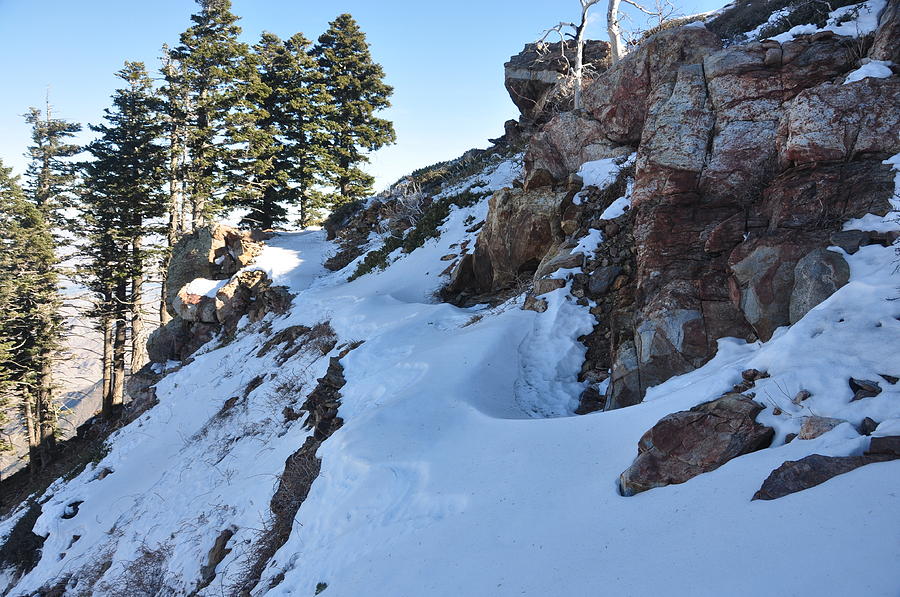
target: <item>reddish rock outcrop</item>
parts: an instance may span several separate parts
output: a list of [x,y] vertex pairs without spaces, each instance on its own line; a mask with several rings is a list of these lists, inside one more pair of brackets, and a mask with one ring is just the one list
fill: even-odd
[[768,447],[774,436],[774,430],[756,422],[755,417],[765,407],[740,394],[729,394],[713,401],[701,404],[687,411],[682,411],[667,415],[642,436],[638,445],[638,456],[630,467],[620,475],[620,490],[623,495],[630,496],[657,487],[682,483],[702,473],[712,471],[735,457]]
[[[895,173],[882,160],[900,151],[900,84],[900,76],[842,84],[847,73],[859,67],[858,40],[823,32],[780,43],[770,40],[722,48],[717,35],[697,25],[659,32],[584,88],[585,111],[554,116],[532,137],[526,155],[526,193],[561,185],[585,161],[637,150],[629,228],[634,266],[625,282],[617,283],[615,302],[597,296],[598,329],[586,337],[590,367],[582,372],[583,379],[598,379],[612,373],[604,408],[617,408],[640,402],[647,388],[701,365],[714,355],[721,337],[768,340],[776,328],[796,321],[846,282],[846,266],[837,254],[822,253],[847,220],[868,214],[887,214]],[[585,233],[594,215],[589,204],[573,207],[558,190],[557,214],[548,203],[536,211],[520,190],[492,202],[489,221],[479,238],[475,256],[462,260],[454,275],[453,292],[464,295],[469,288],[488,293],[512,278],[517,268],[549,259],[560,246]],[[884,13],[872,53],[896,47],[896,1]],[[586,261],[581,287],[577,277],[572,291],[590,295],[591,271],[618,264]],[[864,244],[891,242],[871,235],[841,240],[853,250]],[[611,282],[603,269],[595,286],[607,292]],[[553,222],[551,235],[532,216],[539,222]]]

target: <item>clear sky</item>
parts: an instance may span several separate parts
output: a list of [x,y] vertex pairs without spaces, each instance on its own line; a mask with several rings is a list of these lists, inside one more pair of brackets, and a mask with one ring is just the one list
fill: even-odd
[[[233,0],[233,11],[239,16],[245,42],[254,43],[265,29],[286,38],[299,31],[314,41],[338,13],[350,12],[366,34],[375,60],[383,65],[388,83],[394,86],[393,106],[383,114],[394,122],[399,142],[376,153],[369,168],[379,189],[415,168],[458,156],[471,147],[487,147],[487,138],[501,135],[503,122],[518,115],[503,86],[503,62],[559,20],[575,20],[580,13],[578,0],[268,0]],[[177,44],[179,33],[190,25],[189,16],[198,8],[192,0],[0,0],[0,77],[0,159],[22,174],[30,132],[22,117],[29,106],[42,106],[48,88],[55,116],[82,123],[98,123],[118,80],[113,76],[126,60],[141,60],[155,73],[162,43]],[[678,5],[681,15],[716,9],[724,0],[692,0]],[[597,5],[588,36],[605,40],[605,5]]]

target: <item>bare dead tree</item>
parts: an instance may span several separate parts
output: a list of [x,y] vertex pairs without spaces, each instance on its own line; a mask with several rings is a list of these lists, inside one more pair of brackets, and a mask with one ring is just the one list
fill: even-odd
[[607,16],[607,29],[611,51],[611,60],[614,65],[623,57],[628,46],[623,38],[624,33],[622,23],[628,16],[620,10],[622,2],[629,5],[646,15],[655,26],[659,26],[674,15],[675,7],[671,0],[655,0],[652,7],[648,8],[633,0],[609,0]]
[[[544,45],[548,37],[555,33],[560,37],[562,59],[567,63],[567,69],[571,74],[574,86],[574,108],[577,112],[583,108],[582,95],[582,85],[584,74],[583,54],[584,50],[584,36],[590,9],[601,0],[579,0],[581,5],[581,18],[578,24],[570,22],[561,22],[557,25],[546,30],[537,42],[538,50]],[[567,39],[574,41],[575,51],[575,66],[571,67],[565,54]],[[612,2],[617,0],[609,0]]]

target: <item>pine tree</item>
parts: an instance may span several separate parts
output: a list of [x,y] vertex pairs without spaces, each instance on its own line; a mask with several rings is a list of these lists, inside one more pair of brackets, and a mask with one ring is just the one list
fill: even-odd
[[186,139],[187,163],[186,167],[187,199],[190,205],[190,220],[183,227],[190,230],[203,224],[217,207],[216,200],[220,198],[223,181],[223,163],[227,156],[228,149],[221,141],[226,131],[227,117],[239,100],[240,89],[238,83],[243,77],[243,70],[246,66],[247,46],[236,39],[242,29],[235,24],[239,18],[231,12],[231,0],[196,0],[201,11],[191,16],[193,23],[180,37],[180,45],[173,50],[171,58],[179,63],[180,69],[172,73],[174,83],[186,90],[188,107]]
[[27,189],[29,196],[36,206],[42,210],[52,225],[64,229],[66,222],[65,210],[72,206],[72,193],[75,182],[75,167],[69,159],[81,151],[79,146],[67,141],[82,129],[80,125],[52,117],[52,109],[48,99],[43,114],[39,108],[31,107],[25,117],[26,121],[32,126],[32,137],[33,145],[28,148],[27,154],[31,160],[26,173],[28,182]]
[[244,184],[237,184],[233,204],[251,209],[241,224],[264,228],[287,222],[287,212],[284,205],[298,205],[300,209],[300,225],[307,225],[311,211],[321,203],[321,193],[318,188],[323,172],[327,169],[326,132],[321,118],[327,107],[327,96],[323,79],[314,60],[308,53],[311,42],[298,33],[286,41],[267,31],[253,48],[251,77],[245,84],[246,92],[234,121],[232,140],[243,148],[233,171]]
[[98,298],[94,315],[98,318],[109,356],[104,370],[112,377],[104,383],[103,413],[111,417],[123,398],[127,336],[132,338],[131,371],[142,367],[144,359],[144,343],[142,306],[144,273],[151,256],[144,240],[147,234],[158,231],[150,225],[152,219],[162,217],[166,207],[166,194],[162,190],[168,151],[159,142],[166,129],[160,114],[162,105],[142,62],[127,62],[117,75],[127,85],[114,93],[112,108],[105,110],[105,123],[89,127],[101,136],[87,146],[87,150],[93,159],[83,164],[84,178],[83,214],[88,230],[88,243],[85,248],[90,276],[89,286]]
[[312,55],[316,57],[330,97],[330,110],[326,117],[331,135],[329,153],[334,164],[329,174],[330,181],[336,188],[336,195],[331,200],[337,204],[360,198],[370,193],[373,178],[358,167],[369,160],[366,153],[396,141],[392,122],[373,116],[376,111],[388,107],[392,88],[383,82],[384,74],[380,65],[373,62],[363,33],[350,14],[342,14],[333,21],[312,50]]
[[30,468],[33,472],[46,466],[52,458],[57,424],[56,410],[53,403],[51,369],[53,355],[58,347],[61,328],[57,282],[55,244],[44,210],[27,200],[11,170],[0,163],[0,395],[6,401],[14,401],[19,407],[28,439]]

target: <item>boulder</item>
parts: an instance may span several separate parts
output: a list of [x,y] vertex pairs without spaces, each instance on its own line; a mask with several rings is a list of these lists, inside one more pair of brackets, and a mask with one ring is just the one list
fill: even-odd
[[524,279],[531,279],[546,256],[553,248],[559,246],[563,238],[560,222],[560,206],[566,196],[565,192],[554,192],[548,189],[525,191],[521,189],[504,189],[495,193],[490,199],[488,217],[480,232],[473,253],[463,257],[451,277],[451,281],[443,294],[452,299],[460,295],[486,293],[508,288]]
[[640,439],[638,446],[638,456],[630,467],[620,475],[620,490],[623,495],[630,496],[657,487],[684,482],[702,473],[712,471],[735,457],[770,446],[775,430],[755,422],[755,417],[765,407],[740,394],[729,394],[720,398],[697,406],[687,411],[676,412],[663,418]]
[[179,290],[172,303],[172,309],[176,316],[180,317],[186,321],[194,322],[213,323],[217,323],[216,314],[216,307],[214,297],[199,291],[193,291],[197,286],[196,281],[186,285]]
[[850,277],[850,268],[842,256],[837,253],[823,249],[816,249],[809,253],[798,261],[794,269],[794,280],[789,307],[789,319],[791,324],[796,323],[813,308],[822,302],[847,283]]
[[213,280],[226,279],[250,263],[262,249],[267,234],[259,231],[241,231],[231,227],[218,224],[210,224],[180,238],[173,247],[167,272],[167,304],[169,311],[173,316],[177,314],[174,308],[176,298],[183,287],[198,278]]
[[731,270],[734,276],[734,283],[732,287],[732,298],[761,340],[769,340],[777,327],[790,324],[790,310],[791,298],[794,285],[794,272],[797,264],[807,249],[803,246],[787,243],[780,239],[761,239],[756,242],[746,243],[732,254]]
[[251,304],[261,293],[270,287],[270,281],[265,273],[258,270],[241,272],[233,278],[216,293],[214,300],[215,317],[218,322],[223,324],[226,330],[234,330],[241,317],[248,313]]
[[165,363],[169,361],[182,361],[186,359],[198,349],[216,336],[222,327],[218,324],[186,321],[180,317],[175,317],[166,324],[159,327],[150,334],[147,344],[148,359],[154,363]]
[[752,500],[772,500],[819,485],[838,475],[845,473],[874,462],[883,462],[899,457],[885,454],[868,454],[860,456],[846,456],[842,457],[814,454],[796,461],[786,461],[769,475],[760,488],[753,496]]
[[[571,67],[575,62],[575,44],[568,40],[564,47],[562,42],[535,44],[527,44],[521,53],[511,57],[504,67],[504,83],[510,97],[526,122],[541,124],[547,120],[553,112],[571,109],[572,88],[565,84]],[[583,49],[583,61],[589,73],[598,73],[605,70],[609,62],[609,44],[603,41],[587,40]]]
[[804,417],[798,437],[800,440],[806,440],[813,439],[830,431],[839,425],[846,422],[846,420],[817,416]]

